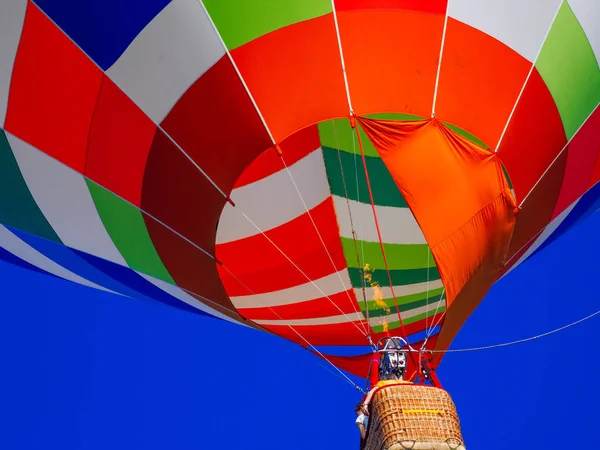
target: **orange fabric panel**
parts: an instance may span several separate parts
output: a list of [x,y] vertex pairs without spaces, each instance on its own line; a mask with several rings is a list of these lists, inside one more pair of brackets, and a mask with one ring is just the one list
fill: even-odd
[[348,117],[349,111],[333,14],[329,13],[323,16],[284,27],[260,37],[232,51],[232,56],[276,141],[280,142],[289,135],[306,126],[336,117]]
[[[503,266],[515,223],[516,208],[497,155],[474,144],[445,126],[436,119],[409,122],[381,121],[360,118],[359,121],[382,158],[408,204],[429,243],[447,293],[448,313],[442,329],[449,327],[456,331],[485,294]],[[460,297],[460,303],[453,304]]]
[[[376,11],[350,11],[338,13],[338,18],[353,108],[358,115],[380,112],[402,112],[430,118],[433,99],[437,68],[444,23],[444,15],[422,13],[410,11]],[[376,35],[376,43],[372,40]]]
[[488,147],[495,148],[515,102],[531,67],[531,63],[507,46],[494,38],[476,29],[449,17],[447,27],[439,81],[436,111],[436,115],[440,120],[459,125],[485,142]]

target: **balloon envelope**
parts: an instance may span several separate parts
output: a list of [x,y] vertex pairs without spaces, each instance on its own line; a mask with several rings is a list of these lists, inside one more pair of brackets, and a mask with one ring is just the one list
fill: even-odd
[[[405,335],[413,342],[429,337],[428,348],[446,349],[464,321],[498,279],[598,207],[600,171],[600,33],[600,8],[595,0],[428,0],[337,0],[173,0],[7,1],[0,5],[0,257],[16,264],[122,296],[151,298],[170,305],[271,332],[305,346],[363,346],[387,333]],[[334,363],[353,372],[354,359],[337,357]]]

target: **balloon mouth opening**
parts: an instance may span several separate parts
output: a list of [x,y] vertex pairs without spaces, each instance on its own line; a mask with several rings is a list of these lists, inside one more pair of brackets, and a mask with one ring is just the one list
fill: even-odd
[[[239,314],[264,328],[303,345],[308,345],[294,330],[306,330],[310,336],[310,345],[367,345],[366,335],[379,336],[405,328],[411,342],[439,332],[447,300],[442,276],[419,224],[378,153],[360,127],[366,162],[366,173],[355,133],[348,118],[335,118],[300,129],[277,145],[263,152],[242,171],[230,195],[236,206],[225,205],[217,227],[216,256],[227,268],[232,268],[239,280],[234,282],[225,271],[218,270],[225,290]],[[416,115],[393,113],[377,113],[365,117],[401,123],[424,120]],[[490,151],[484,142],[460,127],[440,122],[473,144]],[[381,243],[373,221],[373,208],[380,218]],[[387,271],[381,256],[380,243],[392,264]],[[373,205],[366,182],[367,173],[372,187]],[[243,211],[248,221],[241,218],[238,211]]]

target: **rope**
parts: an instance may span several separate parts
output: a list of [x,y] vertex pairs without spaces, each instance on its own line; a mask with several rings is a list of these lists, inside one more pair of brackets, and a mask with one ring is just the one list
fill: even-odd
[[[430,251],[428,245],[426,246],[427,258],[427,277],[426,298],[426,308],[425,325],[425,329],[428,330],[429,307],[429,297],[430,275]],[[433,323],[433,318],[432,321]]]
[[[353,381],[327,358],[299,332],[291,325],[287,325],[288,329],[289,328],[296,334],[306,343],[308,347],[304,347],[300,346],[306,351],[309,351],[308,348],[309,347],[313,349],[319,356],[330,364],[340,374],[343,379],[363,394],[367,393]],[[254,295],[256,295],[254,291],[248,287],[246,283],[245,283],[238,277],[228,268],[223,264],[224,269],[251,293]],[[274,309],[269,306],[266,307],[281,320],[284,320]],[[275,334],[277,335],[279,334],[272,332]]]
[[436,306],[436,308],[433,315],[432,316],[432,321],[431,328],[427,331],[426,335],[426,339],[424,343],[424,345],[425,345],[427,341],[431,336],[432,333],[435,328],[441,321],[445,314],[445,311],[438,319],[434,324],[434,319],[438,312],[442,299],[444,299],[445,289],[444,287]]
[[[362,330],[356,325],[356,321],[353,320],[342,310],[339,307],[307,274],[283,251],[276,243],[271,240],[267,234],[242,211],[238,210],[269,242],[301,273],[312,285],[316,287],[319,292],[323,295],[323,297],[328,299],[331,303],[349,322],[353,324],[353,325],[361,335],[366,337],[363,330]],[[362,319],[358,321],[362,324]]]
[[[356,143],[355,134],[351,128],[352,144],[352,148],[353,162],[355,175],[357,202],[360,203],[360,192],[359,183],[358,168],[357,159],[358,155],[356,147]],[[364,271],[362,266],[362,262],[366,260],[365,256],[364,247],[364,243],[361,239],[361,253],[362,257],[360,274],[361,272],[361,285],[363,296],[364,301],[367,302],[366,305],[367,323],[368,321],[370,327],[368,303],[366,299],[366,287],[364,275]],[[361,235],[363,230],[361,226]],[[337,134],[336,137],[337,140]]]
[[405,330],[402,320],[399,307],[395,293],[384,246],[376,210],[368,172],[364,150],[357,124],[353,124],[359,145],[365,174],[366,182],[370,198],[371,205],[380,246],[384,262],[385,267],[388,277],[390,287],[402,331],[408,343],[408,336]]
[[[364,280],[363,263],[361,260],[357,243],[357,234],[355,228],[350,204],[348,191],[342,161],[340,148],[335,121],[331,121],[334,133],[334,137],[336,144],[336,148],[338,156],[338,160],[343,183],[346,202],[348,211],[352,234],[353,243],[356,255],[361,281],[362,295],[366,313],[366,320],[368,328],[371,329],[369,318],[369,314],[368,303],[366,297],[366,290]],[[353,152],[353,157],[355,160],[355,155]],[[358,193],[358,183],[357,185],[357,195]],[[353,138],[354,134],[352,134]]]
[[[409,339],[401,317],[400,310],[395,293],[392,279],[386,254],[376,211],[373,194],[371,187],[365,155],[361,137],[359,132],[358,125],[355,121],[354,115],[351,119],[351,124],[355,131],[359,145],[368,190],[374,219],[384,263],[388,278],[393,299],[396,308],[401,330],[407,343],[408,343]],[[417,365],[413,353],[410,353],[413,364]]]
[[[340,272],[337,268],[333,259],[316,224],[308,207],[292,174],[282,154],[280,157],[286,170],[299,197],[317,234],[321,243],[342,286],[355,313],[360,316],[357,306],[350,296],[349,288],[345,284],[341,277]],[[369,334],[362,320],[358,323],[360,323],[364,331],[365,335]],[[352,289],[351,285],[350,289]]]
[[503,343],[477,347],[457,349],[437,350],[428,350],[428,352],[437,353],[457,353],[477,351],[505,347],[536,340],[559,332],[577,325],[586,321],[600,314],[600,310],[599,310],[583,318],[547,332],[526,338]]

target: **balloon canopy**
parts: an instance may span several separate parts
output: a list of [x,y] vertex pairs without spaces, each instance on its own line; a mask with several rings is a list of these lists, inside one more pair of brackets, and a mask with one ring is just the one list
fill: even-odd
[[[364,346],[390,332],[439,350],[448,348],[461,326],[496,281],[599,206],[600,190],[600,3],[594,0],[73,0],[3,0],[0,11],[0,259],[124,297],[150,298],[187,310],[271,332],[311,349],[332,346]],[[333,364],[365,377],[365,358],[328,355]]]

